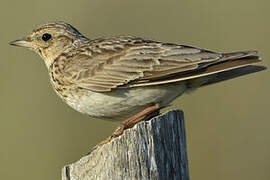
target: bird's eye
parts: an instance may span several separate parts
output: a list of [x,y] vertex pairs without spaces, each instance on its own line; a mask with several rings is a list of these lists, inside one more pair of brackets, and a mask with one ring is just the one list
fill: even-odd
[[49,41],[47,40],[51,39],[52,35],[51,37],[51,34],[45,33],[42,35],[42,40],[45,41]]

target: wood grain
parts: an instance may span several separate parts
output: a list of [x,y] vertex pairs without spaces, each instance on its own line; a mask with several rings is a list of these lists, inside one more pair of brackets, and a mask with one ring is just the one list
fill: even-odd
[[66,166],[62,170],[62,180],[77,180],[106,179],[118,180],[127,179],[167,179],[188,180],[189,176],[188,161],[187,157],[185,129],[183,112],[179,110],[173,110],[154,118],[149,121],[139,123],[131,129],[126,130],[123,135],[100,147],[96,147],[87,155],[83,157],[78,161]]

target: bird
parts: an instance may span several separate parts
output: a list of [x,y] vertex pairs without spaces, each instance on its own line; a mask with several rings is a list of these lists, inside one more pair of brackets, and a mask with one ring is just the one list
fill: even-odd
[[193,91],[200,87],[202,87],[266,69],[266,67],[259,65],[252,65],[261,61],[257,51],[241,51],[225,53],[220,53],[204,49],[186,45],[156,41],[133,36],[116,36],[105,38],[89,39],[71,25],[64,22],[61,21],[44,24],[34,29],[30,34],[23,38],[10,42],[10,45],[25,47],[39,54],[45,63],[48,71],[51,84],[56,93],[70,106],[77,111],[98,119],[117,120],[123,120],[113,134],[100,145],[102,145],[123,134],[124,130],[132,127],[137,123],[159,114],[159,110],[170,105],[178,97],[187,92]]

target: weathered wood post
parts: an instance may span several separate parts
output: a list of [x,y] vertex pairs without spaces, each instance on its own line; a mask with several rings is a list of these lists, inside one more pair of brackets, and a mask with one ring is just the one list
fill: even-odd
[[62,180],[90,180],[103,179],[107,180],[142,179],[153,180],[151,179],[165,180],[169,179],[182,180],[188,180],[189,178],[188,160],[187,156],[185,128],[183,112],[179,110],[173,110],[156,117],[146,122],[142,122],[136,125],[131,129],[125,130],[123,135],[100,147],[95,149],[90,153],[82,158],[78,161],[72,164],[65,166],[62,171]]

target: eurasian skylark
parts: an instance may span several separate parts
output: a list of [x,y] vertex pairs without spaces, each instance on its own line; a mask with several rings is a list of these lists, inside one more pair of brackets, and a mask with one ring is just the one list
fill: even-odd
[[245,51],[229,53],[219,53],[189,46],[169,43],[166,43],[129,36],[122,36],[100,39],[90,40],[69,24],[62,22],[55,22],[46,24],[32,31],[29,35],[22,39],[17,40],[10,43],[11,45],[22,46],[35,51],[42,57],[48,70],[51,83],[56,93],[70,106],[76,110],[94,117],[112,120],[114,119],[118,120],[127,118],[115,132],[112,137],[119,136],[126,128],[131,127],[139,120],[158,110],[167,106],[175,99],[185,92],[200,87],[265,69],[263,66],[249,65],[260,61],[256,51]]

